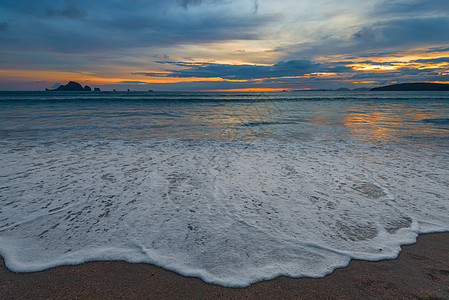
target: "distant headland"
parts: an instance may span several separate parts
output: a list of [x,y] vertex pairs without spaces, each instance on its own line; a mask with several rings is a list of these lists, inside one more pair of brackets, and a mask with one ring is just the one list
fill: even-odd
[[[60,85],[58,88],[54,89],[50,89],[46,88],[45,91],[92,91],[92,89],[92,88],[87,85],[83,87],[82,85],[77,82],[73,81],[69,81],[66,85]],[[100,88],[96,87],[93,90],[95,92],[99,92],[101,91]],[[126,90],[129,92],[131,92],[130,88]],[[150,92],[154,92],[151,89],[147,91]],[[112,92],[116,92],[115,88]]]
[[385,86],[373,88],[372,87],[371,91],[449,91],[449,84],[432,83],[428,83],[422,82],[420,83],[408,83],[396,84]]
[[[71,81],[69,81],[68,84],[64,85],[60,85],[58,88],[54,89],[46,89],[46,91],[92,91],[91,87],[87,86],[82,87],[82,85],[77,82]],[[94,88],[94,91],[100,91],[100,88],[96,88],[98,87]]]

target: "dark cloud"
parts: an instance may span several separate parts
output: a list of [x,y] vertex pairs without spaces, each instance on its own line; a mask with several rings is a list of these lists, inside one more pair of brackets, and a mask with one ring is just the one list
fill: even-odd
[[4,32],[8,30],[8,26],[9,26],[8,22],[4,21],[5,22],[0,22],[0,32]]
[[60,16],[66,17],[72,19],[82,18],[86,16],[87,16],[87,12],[81,7],[79,7],[78,3],[74,0],[65,0],[65,4],[63,8],[59,9],[48,8],[46,14],[51,17]]
[[[346,66],[363,59],[365,64],[395,66],[394,62],[377,63],[375,57],[397,57],[405,53],[420,54],[441,52],[440,57],[449,50],[449,0],[374,0],[362,3],[355,0],[342,1],[338,7],[330,0],[280,1],[276,2],[252,0],[154,0],[150,1],[128,0],[19,0],[0,0],[0,67],[4,69],[21,68],[81,72],[104,76],[103,72],[111,67],[136,70],[151,70],[146,76],[195,77],[199,78],[220,77],[229,81],[166,84],[167,89],[206,88],[245,88],[255,84],[274,88],[278,85],[320,88],[319,83],[334,84],[338,88],[342,81],[348,85],[353,75],[366,80],[397,80],[407,78],[429,80],[437,77],[441,70],[404,68],[389,72],[381,71],[358,71]],[[203,63],[186,63],[185,61],[246,61],[254,64],[242,65]],[[413,62],[427,64],[448,63],[448,58],[422,59]],[[316,76],[294,77],[314,73],[329,72],[338,75],[325,77]],[[120,84],[144,84],[132,79]],[[224,46],[217,53],[213,52],[222,41]],[[157,64],[153,60],[172,60]],[[346,62],[329,62],[333,58]],[[230,82],[231,78],[246,82]],[[213,44],[207,53],[209,43]]]
[[258,0],[254,0],[253,5],[253,13],[256,14],[257,14],[259,7],[259,5]]
[[449,47],[443,46],[439,46],[441,47],[433,47],[429,48],[425,51],[426,53],[443,52],[447,52],[449,51]]
[[432,73],[433,73],[434,70],[429,69],[419,70],[421,69],[411,68],[402,68],[400,71],[401,75],[411,76],[415,75],[419,75],[423,76],[424,75],[428,75]]
[[[40,4],[30,0],[25,0],[23,7],[16,6],[12,0],[6,0],[1,5],[16,15],[11,15],[21,27],[23,32],[17,32],[16,42],[5,45],[8,49],[32,47],[37,50],[48,50],[64,53],[99,51],[113,51],[124,48],[147,47],[173,47],[177,45],[187,44],[191,45],[234,40],[269,40],[274,37],[266,35],[273,24],[282,24],[283,17],[290,12],[276,14],[258,13],[262,7],[258,0],[247,0],[247,4],[239,6],[237,1],[209,0],[185,0],[167,1],[157,0],[149,2],[132,0],[111,0],[105,5],[103,1],[69,0],[61,1],[56,7],[44,9],[54,2],[45,0]],[[295,45],[287,43],[278,43],[287,46],[277,50],[285,54],[284,60],[292,60],[298,57],[313,57],[324,55],[352,54],[361,56],[397,47],[409,48],[433,42],[437,45],[445,41],[449,26],[448,18],[439,16],[437,6],[444,5],[444,1],[430,0],[424,16],[415,10],[426,5],[424,1],[392,1],[375,0],[373,10],[358,28],[352,27],[352,32],[336,35],[331,27],[324,28],[328,33],[313,35],[315,40]],[[61,17],[77,20],[78,24],[73,23],[66,27],[63,18],[37,19],[43,13],[55,17]],[[381,8],[394,11],[396,7],[400,16],[381,12]],[[193,9],[182,9],[194,6],[198,6]],[[414,11],[415,15],[404,13]]]
[[29,0],[24,0],[23,5],[19,6],[13,0],[6,0],[0,3],[0,11],[4,10],[17,24],[16,33],[12,42],[0,41],[5,50],[14,51],[25,49],[33,49],[33,51],[49,51],[63,53],[77,53],[110,52],[143,47],[172,47],[182,44],[192,45],[233,40],[253,40],[260,39],[264,33],[261,29],[274,20],[275,16],[269,15],[253,15],[251,9],[244,11],[235,9],[236,4],[232,2],[219,0],[202,0],[202,4],[209,4],[193,9],[183,9],[182,4],[189,6],[200,2],[194,1],[181,2],[156,0],[152,1],[111,0],[106,3],[102,1],[68,0],[55,2],[44,0],[39,3]]
[[[199,78],[219,77],[225,79],[229,79],[244,80],[270,77],[293,76],[303,75],[319,66],[319,64],[304,60],[297,60],[293,61],[283,62],[270,66],[248,65],[234,65],[226,64],[204,63],[169,62],[168,64],[172,64],[184,68],[181,70],[170,70],[171,73],[167,76],[174,77],[201,77]],[[166,64],[168,62],[160,62]]]
[[288,53],[287,58],[299,57],[311,57],[331,55],[345,55],[350,54],[360,57],[379,57],[389,55],[396,55],[397,53],[407,49],[414,49],[431,45],[442,45],[434,49],[437,51],[447,51],[449,24],[449,17],[414,17],[393,18],[366,24],[353,32],[348,39],[343,36],[339,38],[331,36],[310,42],[282,47],[276,50]]
[[412,18],[399,19],[381,23],[378,24],[378,30],[380,30],[384,39],[384,43],[392,45],[411,45],[418,46],[432,42],[448,41],[449,23],[449,18],[445,17],[428,17],[424,18],[416,17],[410,17]]
[[136,84],[138,85],[147,84],[146,82],[138,81],[129,80],[125,81],[120,81],[121,84]]
[[301,76],[306,74],[318,72],[352,72],[352,68],[337,64],[333,65],[323,64],[308,60],[292,60],[290,61],[283,61],[270,66],[250,65],[235,65],[227,64],[205,63],[175,62],[158,62],[162,64],[177,66],[177,69],[168,68],[169,73],[164,73],[143,72],[133,73],[137,75],[156,76],[181,77],[213,78],[218,77],[223,79],[236,80],[248,80],[268,78]]
[[255,39],[261,36],[257,29],[270,20],[265,17],[240,17],[236,16],[232,17],[224,17],[221,13],[217,13],[192,17],[190,16],[181,17],[170,19],[160,15],[156,12],[152,12],[142,15],[130,15],[105,21],[101,26],[106,29],[113,32],[117,30],[116,35],[126,32],[128,40],[133,38],[130,35],[138,36],[140,41],[168,44],[176,44],[182,42],[207,42],[220,40]]
[[365,40],[372,39],[376,38],[376,35],[371,29],[367,28],[362,28],[353,34],[353,38],[359,40]]
[[436,63],[449,63],[449,57],[440,57],[442,58],[428,59],[421,59],[415,60],[412,62],[421,63],[427,63],[431,64]]

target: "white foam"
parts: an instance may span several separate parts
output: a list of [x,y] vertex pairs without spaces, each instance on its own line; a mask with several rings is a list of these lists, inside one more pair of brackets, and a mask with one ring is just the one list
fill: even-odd
[[348,264],[351,258],[370,260],[396,258],[402,244],[413,243],[420,232],[449,231],[449,182],[448,153],[435,152],[427,148],[358,145],[354,142],[316,141],[278,144],[269,140],[250,143],[210,141],[151,140],[135,142],[112,141],[106,142],[34,143],[8,141],[0,151],[1,175],[0,250],[9,269],[19,272],[37,271],[63,264],[76,264],[92,260],[121,260],[153,263],[186,275],[202,277],[205,281],[230,286],[243,286],[280,275],[320,277]]

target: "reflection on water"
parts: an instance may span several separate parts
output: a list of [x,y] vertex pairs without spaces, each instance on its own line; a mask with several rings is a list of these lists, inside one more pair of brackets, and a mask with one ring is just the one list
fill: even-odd
[[426,137],[441,138],[449,137],[449,126],[446,124],[430,124],[424,120],[435,117],[445,111],[438,105],[432,105],[424,103],[416,103],[409,101],[403,101],[400,103],[385,103],[377,105],[364,105],[358,104],[350,107],[344,117],[344,124],[350,131],[349,139],[363,141],[371,140],[385,142],[393,142],[402,139],[425,139]]
[[189,123],[199,125],[203,127],[198,137],[204,137],[212,139],[241,140],[249,140],[269,138],[274,126],[279,125],[280,113],[279,106],[272,102],[248,103],[230,103],[215,105],[211,108],[209,103],[208,108],[200,113],[193,110],[189,116]]
[[446,120],[449,116],[449,95],[438,93],[409,94],[405,93],[363,93],[305,92],[303,93],[248,93],[244,94],[194,93],[102,93],[95,94],[57,93],[0,93],[0,138],[29,138],[34,139],[53,137],[57,139],[94,140],[102,139],[139,140],[161,138],[238,140],[247,141],[259,140],[300,141],[313,139],[328,140],[338,139],[343,140],[395,142],[399,140],[427,144],[429,137],[443,140],[449,136],[449,122],[427,121],[422,120]]

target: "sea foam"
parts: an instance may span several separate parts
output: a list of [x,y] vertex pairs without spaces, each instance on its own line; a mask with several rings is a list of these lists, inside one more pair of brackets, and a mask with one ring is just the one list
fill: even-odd
[[348,264],[351,259],[377,260],[395,258],[400,251],[400,245],[414,242],[418,233],[449,230],[449,161],[448,154],[416,146],[370,145],[342,140],[316,140],[281,143],[267,140],[251,142],[166,139],[168,140],[59,142],[10,141],[3,143],[0,152],[1,171],[0,254],[4,256],[8,269],[19,272],[37,271],[59,265],[76,264],[93,260],[121,260],[152,263],[185,275],[201,277],[205,281],[228,286],[245,286],[257,281],[273,278],[279,275],[320,277]]

